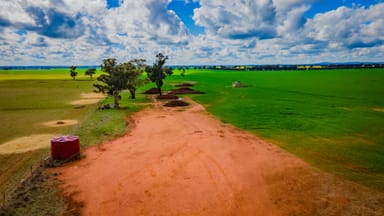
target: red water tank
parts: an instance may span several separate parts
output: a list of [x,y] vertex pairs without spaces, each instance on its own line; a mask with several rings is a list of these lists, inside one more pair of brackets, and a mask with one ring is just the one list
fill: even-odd
[[66,136],[55,137],[51,139],[51,155],[52,159],[57,160],[65,160],[70,158],[80,153],[80,144],[79,137],[77,136],[68,135]]

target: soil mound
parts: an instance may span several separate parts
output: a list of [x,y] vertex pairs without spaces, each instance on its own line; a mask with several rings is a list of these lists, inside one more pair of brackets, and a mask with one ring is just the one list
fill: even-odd
[[186,106],[190,105],[188,103],[181,100],[173,100],[171,101],[170,101],[165,104],[164,105],[164,106],[169,107],[175,107]]
[[188,87],[182,87],[171,91],[170,94],[205,94],[205,92],[197,91],[192,89]]
[[160,95],[155,98],[159,99],[178,99],[179,97],[174,94],[167,94],[165,95],[161,95],[160,97]]
[[157,88],[152,88],[148,90],[144,92],[142,93],[144,94],[158,94],[159,92]]
[[194,86],[194,84],[188,83],[184,83],[182,84],[178,84],[174,86],[176,87],[190,87]]

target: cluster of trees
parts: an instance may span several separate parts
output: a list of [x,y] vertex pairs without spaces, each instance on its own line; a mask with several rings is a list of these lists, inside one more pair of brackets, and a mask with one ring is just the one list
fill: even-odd
[[[114,107],[119,109],[120,92],[124,90],[129,90],[132,99],[135,99],[136,89],[149,81],[155,82],[157,87],[160,94],[161,94],[161,88],[163,85],[163,80],[165,79],[166,75],[170,73],[169,69],[163,67],[169,56],[165,56],[161,53],[156,55],[157,61],[151,66],[146,65],[144,59],[136,59],[123,63],[117,64],[116,59],[110,58],[103,60],[103,64],[101,65],[101,69],[104,73],[96,79],[101,83],[94,84],[94,87],[97,88],[97,92],[106,93],[113,96],[114,100]],[[143,78],[142,73],[146,72],[148,78]]]
[[223,70],[228,70],[251,71],[263,71],[286,70],[311,70],[334,69],[349,69],[372,68],[384,68],[384,64],[376,63],[321,63],[320,64],[302,65],[289,64],[285,65],[278,64],[276,65],[235,65],[231,66],[227,65],[215,66],[206,66],[194,67],[194,69],[202,69]]
[[200,65],[172,66],[180,71],[182,76],[182,71],[186,69],[193,69],[198,70],[202,69],[217,70],[226,70],[249,71],[263,71],[286,70],[310,70],[333,69],[349,69],[372,68],[384,68],[384,63],[355,63],[327,63],[309,64],[305,65],[291,64],[285,64],[263,65]]
[[[78,72],[76,72],[76,68],[78,67],[75,66],[71,66],[70,69],[70,75],[73,79],[74,80],[75,80],[77,75],[78,75]],[[96,68],[89,68],[91,69],[87,69],[87,72],[86,70],[85,75],[90,76],[91,81],[93,79],[93,75],[96,73]]]

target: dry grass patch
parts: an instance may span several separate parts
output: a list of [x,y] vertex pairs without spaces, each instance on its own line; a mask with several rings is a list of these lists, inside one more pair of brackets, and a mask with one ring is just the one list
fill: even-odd
[[384,112],[384,108],[374,108],[371,110],[378,112]]
[[75,100],[70,102],[71,105],[86,105],[98,103],[101,99],[78,99],[80,100]]
[[18,138],[15,139],[0,145],[0,154],[5,154],[22,153],[35,150],[49,147],[51,138],[57,136],[54,134],[36,134],[34,135],[26,136]]
[[81,93],[80,96],[82,99],[104,99],[106,96],[104,94],[98,93]]
[[50,127],[61,127],[75,125],[79,123],[78,120],[72,120],[68,119],[66,120],[57,120],[45,122],[41,123],[45,126]]
[[97,103],[106,97],[106,96],[100,93],[81,93],[80,95],[81,99],[72,101],[69,103],[72,105],[86,105],[93,104]]

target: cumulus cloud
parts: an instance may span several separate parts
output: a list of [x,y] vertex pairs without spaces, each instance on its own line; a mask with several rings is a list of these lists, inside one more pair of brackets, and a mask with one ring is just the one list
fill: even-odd
[[[114,8],[111,13],[109,13],[105,20],[105,25],[112,34],[118,33],[135,39],[150,40],[166,44],[173,44],[186,43],[188,32],[184,24],[176,14],[175,12],[167,9],[169,2],[168,0],[143,0],[141,1],[124,1],[122,5],[118,8]],[[115,35],[108,35],[112,38]]]
[[338,47],[342,46],[351,49],[356,48],[373,47],[379,45],[383,45],[384,39],[384,16],[382,15],[384,10],[384,3],[374,5],[368,8],[361,7],[357,8],[353,8],[341,7],[336,10],[321,14],[316,15],[313,19],[308,21],[305,26],[307,36],[312,39],[329,43],[330,47]]
[[271,0],[255,1],[218,1],[200,0],[201,8],[195,9],[193,18],[197,24],[205,28],[208,34],[220,36],[226,38],[241,39],[255,37],[262,38],[260,39],[274,37],[276,34],[273,24],[275,22],[276,14],[275,8],[273,6]]
[[[85,62],[99,61],[103,58],[118,55],[121,59],[140,56],[133,56],[144,51],[146,56],[152,55],[167,46],[185,46],[189,40],[189,32],[175,12],[167,9],[168,0],[119,1],[119,7],[107,8],[106,0],[93,0],[85,1],[71,0],[45,1],[24,0],[0,1],[0,7],[4,8],[0,13],[0,31],[9,30],[0,36],[2,49],[11,50],[27,50],[31,52],[39,52],[38,47],[46,47],[45,53],[55,56],[62,55],[60,61],[71,61],[76,63],[91,57],[94,59]],[[30,54],[39,61],[42,55]],[[16,42],[11,43],[9,38],[18,38]]]
[[[35,32],[43,36],[54,38],[74,39],[82,36],[88,28],[92,27],[90,22],[83,22],[95,17],[97,12],[103,14],[103,10],[105,10],[105,1],[99,0],[84,1],[66,0],[50,1],[46,0],[42,1],[24,0],[13,0],[0,1],[0,6],[4,9],[0,11],[0,23],[8,23],[8,25],[18,29],[26,30],[30,32]],[[95,21],[96,19],[91,20]]]
[[242,0],[235,1],[219,0],[180,0],[186,3],[199,3],[192,16],[195,23],[205,29],[205,33],[193,36],[175,11],[169,10],[168,6],[173,0],[118,0],[115,7],[108,6],[106,0],[39,0],[1,0],[0,5],[0,53],[2,57],[0,65],[13,64],[49,64],[64,65],[99,64],[103,58],[114,57],[122,62],[134,58],[144,58],[151,62],[157,52],[163,52],[170,56],[169,64],[259,64],[282,63],[308,63],[320,61],[354,61],[359,60],[382,61],[384,53],[384,3],[376,3],[369,7],[358,6],[337,8],[310,18],[305,17],[315,0]]
[[278,37],[287,32],[291,32],[303,26],[305,21],[303,17],[306,10],[308,11],[311,0],[296,0],[292,1],[280,0],[264,0],[256,1],[250,0],[234,1],[218,0],[214,1],[206,0],[200,0],[201,7],[195,10],[193,18],[197,24],[205,28],[209,34],[225,38],[236,39],[252,38],[267,39]]
[[222,0],[211,1],[207,0],[200,0],[201,8],[195,9],[194,21],[206,29],[208,37],[217,38],[221,41],[226,40],[232,41],[239,40],[239,44],[227,42],[226,46],[236,51],[237,55],[249,60],[253,58],[256,63],[280,62],[293,63],[303,62],[307,63],[319,61],[355,61],[363,58],[367,55],[375,56],[375,61],[379,60],[384,56],[379,51],[383,49],[384,23],[382,14],[384,10],[384,3],[379,3],[366,8],[362,6],[356,6],[349,8],[344,6],[328,12],[318,14],[312,18],[306,18],[305,14],[311,7],[312,0],[298,0],[288,1],[284,0],[242,1],[231,2]]

